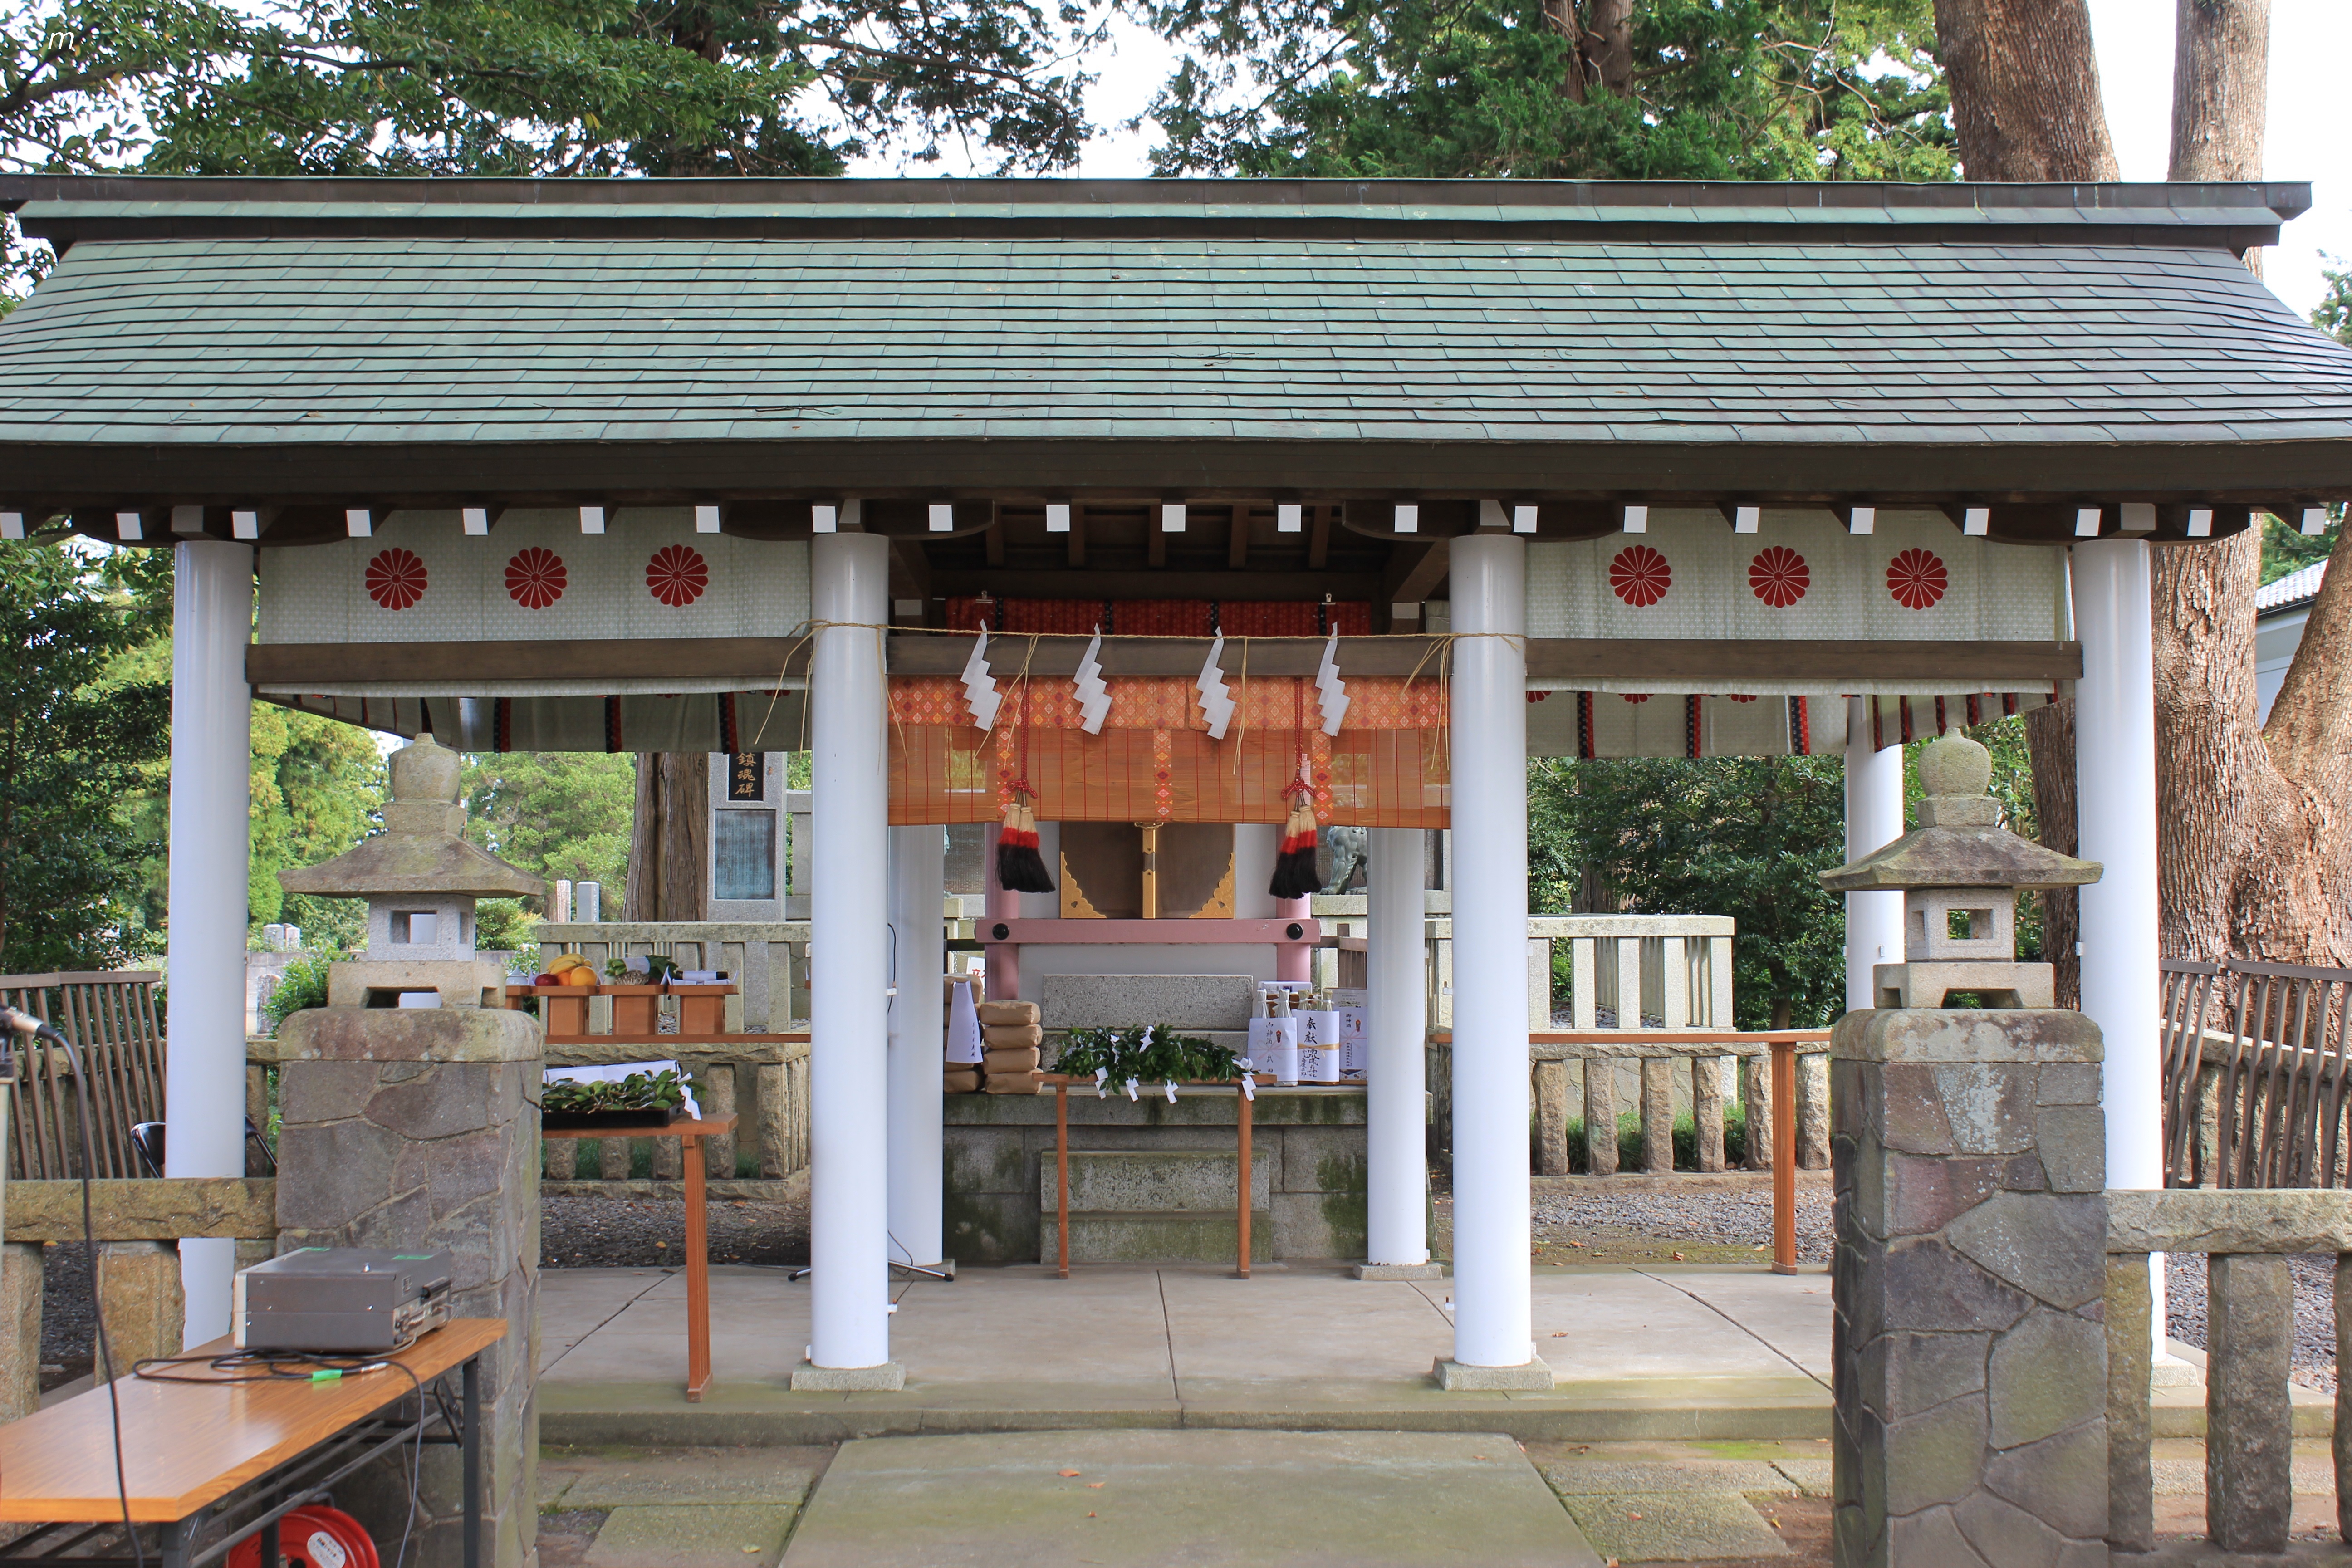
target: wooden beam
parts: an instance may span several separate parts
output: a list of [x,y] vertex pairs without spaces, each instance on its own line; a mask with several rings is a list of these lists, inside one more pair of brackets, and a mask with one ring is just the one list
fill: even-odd
[[1377,604],[1382,611],[1393,603],[1412,603],[1425,600],[1445,577],[1449,560],[1449,541],[1440,539],[1428,542],[1402,542],[1392,546],[1387,567],[1383,572]]
[[889,577],[889,595],[892,600],[919,600],[928,602],[930,597],[929,569],[925,543],[919,539],[894,537],[889,542],[891,556]]
[[1336,507],[1328,503],[1313,507],[1308,546],[1308,565],[1311,570],[1320,572],[1328,565],[1328,552]]
[[1236,502],[1229,508],[1229,523],[1227,568],[1237,571],[1245,568],[1250,546],[1251,520],[1248,506]]
[[1930,642],[1853,640],[1617,639],[1529,638],[1528,676],[1531,680],[1632,679],[1754,681],[1759,693],[1772,692],[1774,679],[1811,681],[1848,679],[1981,682],[1984,691],[2028,688],[2082,676],[2080,643],[2008,641]]
[[747,690],[772,686],[780,674],[803,676],[807,664],[806,638],[738,637],[734,638],[588,639],[249,645],[247,654],[247,680],[255,686],[302,689],[306,683],[466,681],[565,679],[742,679]]
[[[1156,571],[1166,567],[1168,534],[1160,522],[1157,505],[1147,510],[1145,531],[1147,565]],[[1175,597],[1172,590],[1162,588],[1158,593]]]
[[[175,1240],[181,1237],[263,1239],[278,1235],[274,1178],[97,1179],[90,1184],[94,1237],[100,1241]],[[5,1239],[10,1242],[79,1242],[83,1237],[80,1181],[77,1180],[22,1180],[7,1184]]]
[[1072,568],[1084,568],[1087,563],[1087,509],[1082,505],[1074,504],[1071,509],[1070,525],[1067,539],[1067,564]]
[[[1099,657],[1106,676],[1191,676],[1198,674],[1205,648],[1203,638],[1108,638]],[[1430,639],[1416,637],[1341,638],[1339,660],[1343,676],[1401,677],[1436,669]],[[990,665],[1001,678],[1016,677],[1025,663],[1033,677],[1064,678],[1074,673],[1087,641],[1081,637],[1039,638],[1033,656],[1026,637],[1014,635],[992,642]],[[890,637],[887,667],[894,675],[950,675],[962,670],[973,641],[969,635],[901,635]],[[1252,638],[1248,641],[1248,670],[1254,676],[1311,676],[1317,670],[1326,645],[1322,638]],[[1223,668],[1238,677],[1244,653],[1238,641],[1230,641],[1223,658]]]

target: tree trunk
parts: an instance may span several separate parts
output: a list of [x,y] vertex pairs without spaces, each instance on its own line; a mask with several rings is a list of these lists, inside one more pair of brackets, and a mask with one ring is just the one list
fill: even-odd
[[[2168,955],[2210,960],[2236,956],[2286,963],[2341,964],[2352,960],[2343,804],[2352,779],[2352,596],[2341,542],[2266,727],[2259,727],[2254,663],[2256,592],[2260,582],[2261,531],[2251,530],[2216,545],[2159,550],[2155,578],[2160,929]],[[2251,180],[2262,178],[2269,0],[2179,0],[2170,175],[2177,180]]]
[[1603,91],[1621,98],[1630,93],[1634,74],[1632,44],[1633,0],[1592,0],[1586,46]]
[[[2039,842],[2069,857],[2078,852],[2074,704],[2072,698],[2027,711],[2023,722],[2031,760]],[[2063,888],[2042,891],[2043,957],[2054,966],[2055,1001],[2060,1007],[2079,1009],[2081,979],[2079,898],[2077,889]]]
[[1939,58],[1945,69],[1966,177],[1972,181],[2112,181],[2120,177],[2101,101],[2085,0],[1934,0]]
[[710,798],[708,753],[639,753],[623,920],[691,922],[708,918],[708,862]]
[[1541,13],[1546,26],[1561,36],[1568,43],[1570,54],[1559,89],[1560,95],[1580,104],[1587,100],[1587,83],[1582,26],[1577,10],[1577,0],[1541,0]]

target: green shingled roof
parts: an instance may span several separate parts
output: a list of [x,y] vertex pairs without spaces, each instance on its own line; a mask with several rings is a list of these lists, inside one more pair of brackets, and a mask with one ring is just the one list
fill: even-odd
[[1499,448],[1559,489],[1593,482],[1590,453],[1674,475],[1687,453],[1777,453],[1775,472],[1861,473],[1858,452],[1966,453],[1989,486],[2097,451],[2158,489],[2352,487],[2352,355],[2295,318],[2231,253],[2293,201],[2273,187],[2154,187],[2168,196],[1958,200],[1974,187],[1843,187],[1834,209],[1792,187],[1635,187],[1612,206],[1604,185],[1443,187],[1448,201],[1312,199],[1128,182],[1129,201],[1086,201],[1087,186],[791,182],[711,202],[651,181],[570,204],[561,184],[466,182],[465,201],[397,182],[239,182],[12,186],[30,229],[73,241],[35,298],[0,325],[0,461],[44,489],[127,482],[115,453],[138,448],[140,483],[191,482],[230,449],[474,454],[585,445],[724,468],[722,448],[856,483],[855,453],[994,450],[971,482],[1045,470],[1074,449],[1181,446],[1192,464],[1255,444],[1328,454],[1342,473]]

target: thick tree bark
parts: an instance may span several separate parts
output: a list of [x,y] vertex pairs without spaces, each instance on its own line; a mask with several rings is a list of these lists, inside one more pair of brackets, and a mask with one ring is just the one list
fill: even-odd
[[[2161,935],[2167,955],[2210,960],[2236,956],[2290,963],[2343,964],[2352,961],[2352,917],[2344,816],[2352,773],[2352,602],[2341,544],[2266,727],[2260,726],[2254,669],[2255,596],[2260,579],[2260,531],[2251,530],[2218,545],[2159,551],[2155,583]],[[2179,180],[2250,180],[2262,178],[2269,0],[2179,0],[2170,176]]]
[[2084,0],[1934,0],[1939,58],[1945,69],[1966,177],[1972,181],[2111,181],[2120,177],[2104,112]]
[[[2069,699],[2029,710],[2022,720],[2032,766],[2032,782],[2040,843],[2069,857],[2079,851],[2074,700]],[[2079,1008],[2081,982],[2079,894],[2075,889],[2064,888],[2042,892],[2043,957],[2054,966],[2055,1000],[2060,1007]]]
[[1633,0],[1591,0],[1586,44],[1602,90],[1620,98],[1630,92],[1633,78],[1633,62],[1631,40]]
[[708,753],[640,753],[636,759],[636,787],[623,920],[630,921],[690,921],[707,919],[710,792]]

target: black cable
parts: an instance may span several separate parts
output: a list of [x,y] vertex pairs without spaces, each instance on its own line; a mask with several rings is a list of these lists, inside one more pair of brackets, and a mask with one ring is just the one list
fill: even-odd
[[144,1552],[130,1511],[119,1398],[111,1369],[110,1349],[99,1299],[93,1212],[91,1167],[97,1151],[89,1109],[88,1076],[77,1047],[51,1025],[14,1008],[0,1008],[0,1026],[49,1041],[64,1050],[74,1073],[81,1143],[80,1181],[86,1261],[90,1279],[97,1355],[96,1374],[104,1381],[109,1398],[114,1465],[122,1521],[138,1568],[144,1568]]

